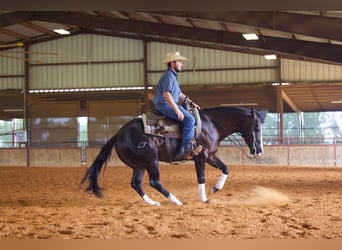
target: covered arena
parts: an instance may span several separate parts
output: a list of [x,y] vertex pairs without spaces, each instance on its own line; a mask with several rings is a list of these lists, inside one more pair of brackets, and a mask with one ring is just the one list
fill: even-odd
[[[341,43],[342,11],[276,11],[178,12],[157,11],[153,12],[107,11],[0,11],[0,239],[342,239],[342,129],[340,125],[342,105],[342,48]],[[191,160],[178,165],[160,162],[162,183],[184,203],[178,207],[148,185],[148,176],[144,177],[144,188],[154,200],[160,201],[161,207],[148,206],[130,186],[132,170],[123,164],[113,150],[111,159],[100,174],[99,183],[104,195],[101,199],[85,192],[79,184],[85,172],[95,159],[101,148],[126,122],[150,110],[156,85],[165,68],[160,62],[166,53],[174,50],[179,51],[190,59],[178,75],[182,90],[203,108],[237,106],[270,112],[263,129],[264,151],[260,157],[250,159],[245,153],[248,149],[239,136],[223,140],[216,153],[229,168],[229,176],[223,189],[213,195],[211,191],[221,173],[209,165],[206,168],[206,190],[210,203],[200,203],[195,169]],[[324,112],[335,115],[334,125],[322,125],[321,116],[306,116]],[[246,40],[245,34],[254,34],[254,40]]]

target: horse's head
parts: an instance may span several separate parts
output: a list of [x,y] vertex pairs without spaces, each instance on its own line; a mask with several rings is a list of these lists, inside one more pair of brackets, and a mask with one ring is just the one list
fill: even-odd
[[248,117],[240,128],[240,130],[241,134],[249,148],[250,149],[250,153],[254,156],[261,155],[263,151],[262,130],[262,124],[264,123],[267,113],[267,111],[255,111],[255,109],[251,109],[251,116],[248,116]]

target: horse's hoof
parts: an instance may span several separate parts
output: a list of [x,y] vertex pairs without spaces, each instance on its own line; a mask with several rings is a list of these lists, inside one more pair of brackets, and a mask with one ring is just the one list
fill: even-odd
[[158,202],[155,202],[150,205],[155,206],[157,206],[158,207],[162,205]]
[[218,189],[214,186],[215,187],[212,187],[211,191],[212,189],[212,193],[215,193],[220,190]]

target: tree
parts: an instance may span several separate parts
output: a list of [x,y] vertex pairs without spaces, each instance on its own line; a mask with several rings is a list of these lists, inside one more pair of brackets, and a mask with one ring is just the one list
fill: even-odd
[[[283,113],[283,130],[284,139],[289,138],[289,143],[330,143],[335,138],[342,138],[342,112],[310,112],[306,113]],[[266,118],[263,128],[263,133],[265,144],[277,144],[279,115],[278,113],[269,113]],[[296,137],[300,140],[295,140]]]

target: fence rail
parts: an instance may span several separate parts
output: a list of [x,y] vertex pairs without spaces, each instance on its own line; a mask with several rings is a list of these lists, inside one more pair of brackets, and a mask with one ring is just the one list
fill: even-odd
[[[263,137],[263,146],[288,145],[327,145],[342,144],[342,138],[338,137],[321,137],[299,138],[284,138],[283,140],[273,137]],[[62,148],[77,147],[82,148],[91,146],[92,147],[103,146],[106,142],[106,140],[98,140],[96,141],[72,141],[50,142],[31,142],[29,146],[39,148],[45,147],[48,148]],[[27,142],[17,142],[0,140],[0,148],[24,148],[27,146]],[[224,139],[219,145],[224,146],[234,145],[237,143],[241,145],[245,144],[243,139],[239,136],[235,136]]]
[[[304,140],[296,138],[289,138],[281,144],[271,144],[267,139],[264,145],[264,151],[261,157],[253,159],[249,159],[242,153],[238,147],[234,145],[230,139],[224,140],[219,147],[218,154],[222,161],[229,165],[258,165],[281,166],[327,167],[342,167],[342,138],[330,138],[328,144],[325,137],[322,144],[322,138],[312,138]],[[98,153],[101,147],[105,142],[101,143],[79,142],[65,142],[61,143],[43,143],[39,145],[34,144],[29,146],[25,143],[18,143],[13,148],[13,144],[9,144],[5,147],[0,147],[0,166],[79,166],[90,165]],[[114,151],[112,159],[108,165],[114,166],[123,164],[117,157]],[[242,142],[241,138],[235,138],[248,153],[249,150]],[[304,143],[294,143],[299,141]]]

